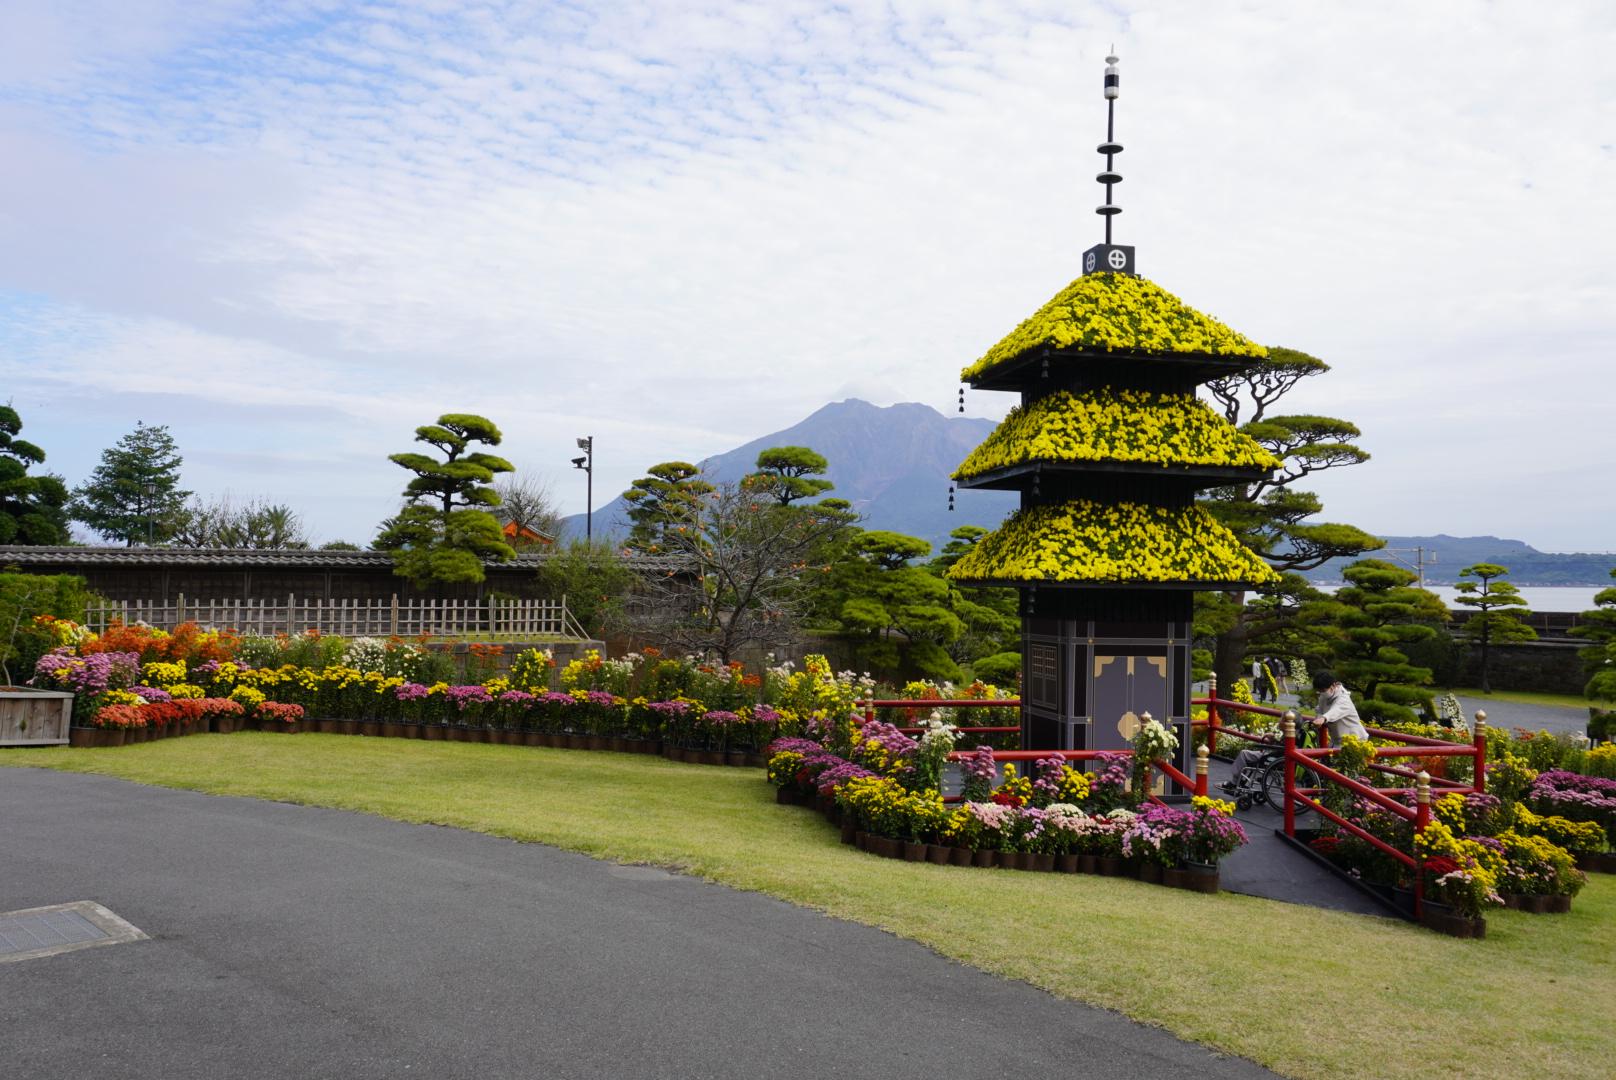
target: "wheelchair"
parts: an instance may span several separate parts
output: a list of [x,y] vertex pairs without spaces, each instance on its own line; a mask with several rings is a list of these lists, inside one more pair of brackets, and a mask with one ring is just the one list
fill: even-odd
[[[1238,810],[1244,811],[1258,805],[1266,805],[1278,813],[1284,813],[1286,766],[1282,749],[1278,747],[1265,747],[1257,758],[1246,765],[1229,781],[1221,789],[1234,800]],[[1304,778],[1310,773],[1305,766],[1297,766],[1297,787],[1317,786],[1316,782]],[[1312,724],[1297,732],[1296,746],[1306,746],[1312,735]],[[1311,807],[1299,802],[1294,810],[1297,816],[1311,812]]]

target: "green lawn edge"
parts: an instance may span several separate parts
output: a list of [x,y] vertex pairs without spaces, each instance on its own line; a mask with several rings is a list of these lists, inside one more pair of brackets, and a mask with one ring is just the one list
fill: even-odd
[[768,895],[906,937],[956,961],[1130,1017],[1296,1077],[1427,1076],[1434,1070],[1472,1077],[1606,1077],[1616,1038],[1600,1003],[1616,999],[1616,880],[1597,876],[1566,917],[1493,912],[1486,941],[1451,940],[1403,923],[1227,894],[1202,896],[1124,880],[907,864],[878,859],[837,843],[836,831],[817,814],[773,804],[772,792],[757,771],[682,765],[636,755],[331,736],[241,733],[183,738],[116,749],[0,749],[0,766],[31,766],[107,775],[147,784],[364,812],[402,821],[450,826],[573,850],[603,859],[674,867],[716,883]]

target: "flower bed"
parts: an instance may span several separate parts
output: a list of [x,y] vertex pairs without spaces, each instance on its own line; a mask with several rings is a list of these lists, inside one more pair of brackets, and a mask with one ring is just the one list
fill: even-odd
[[[1204,891],[1217,890],[1216,862],[1247,840],[1230,804],[1197,796],[1187,808],[1138,801],[1132,753],[1101,754],[1093,771],[1083,771],[1057,755],[1034,762],[1029,776],[1008,764],[1001,773],[990,749],[982,746],[962,757],[963,801],[951,807],[940,795],[941,766],[954,747],[954,728],[934,719],[916,741],[881,721],[830,726],[815,738],[787,738],[772,744],[768,775],[785,803],[817,805],[841,824],[843,840],[875,854],[956,865],[1111,874],[1130,873],[1145,880]],[[1165,747],[1172,734],[1158,724],[1135,739],[1147,758]]]
[[[1418,873],[1433,928],[1459,936],[1483,936],[1485,910],[1502,906],[1533,912],[1564,912],[1587,880],[1577,863],[1581,851],[1599,851],[1607,842],[1602,824],[1539,813],[1519,798],[1523,791],[1558,791],[1572,774],[1550,775],[1540,788],[1539,777],[1507,758],[1499,764],[1497,794],[1452,791],[1436,794],[1431,806],[1432,821],[1418,834],[1406,819],[1331,782],[1321,800],[1367,834],[1397,850],[1415,853],[1418,865],[1414,871],[1354,833],[1326,822],[1308,838],[1313,851],[1352,878],[1386,893],[1413,890]],[[1348,737],[1334,756],[1333,766],[1351,775],[1387,781],[1386,775],[1369,771],[1373,748],[1367,741]],[[1410,807],[1415,805],[1412,792],[1386,787],[1385,794]]]
[[[532,649],[517,656],[508,671],[477,682],[451,683],[438,657],[421,643],[308,636],[238,639],[188,628],[168,635],[142,627],[116,627],[109,637],[127,648],[108,651],[105,640],[78,628],[58,636],[65,644],[39,661],[34,681],[78,691],[79,744],[107,745],[208,728],[209,724],[170,724],[169,713],[209,706],[211,730],[226,731],[243,724],[274,731],[307,731],[650,752],[696,763],[763,766],[762,749],[779,736],[799,734],[850,714],[855,700],[875,686],[866,676],[834,671],[822,656],[749,673],[741,664],[720,665],[664,657],[652,650],[611,660],[592,651],[557,670],[549,651]],[[995,698],[997,689],[978,685],[968,691]],[[236,713],[214,708],[221,701]]]

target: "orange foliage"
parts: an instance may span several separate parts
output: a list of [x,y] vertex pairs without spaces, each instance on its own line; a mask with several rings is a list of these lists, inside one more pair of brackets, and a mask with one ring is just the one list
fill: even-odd
[[201,663],[211,660],[228,661],[234,657],[240,639],[231,631],[205,632],[193,621],[188,621],[165,633],[141,624],[127,625],[115,620],[101,635],[79,647],[80,653],[111,652],[131,652],[139,654],[142,664],[157,661]]

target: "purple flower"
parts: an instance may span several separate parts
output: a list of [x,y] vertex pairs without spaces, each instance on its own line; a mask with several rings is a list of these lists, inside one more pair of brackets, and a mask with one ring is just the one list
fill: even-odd
[[532,703],[535,699],[531,693],[519,690],[508,690],[501,693],[497,699],[502,703],[512,705],[525,706]]
[[146,686],[133,686],[129,690],[149,703],[167,702],[172,700],[171,695],[162,689]]
[[90,694],[133,686],[138,681],[140,673],[139,655],[131,652],[112,652],[94,653],[83,657],[73,656],[69,648],[64,645],[40,657],[36,664],[34,682],[69,688],[78,693]]
[[814,740],[796,737],[783,737],[775,740],[768,745],[765,751],[771,755],[779,753],[793,752],[803,754],[824,751],[822,745]]
[[458,710],[463,711],[472,705],[486,703],[493,699],[485,687],[473,684],[474,685],[460,685],[448,687],[445,693],[446,698],[455,705]]
[[685,701],[658,701],[647,703],[647,708],[661,717],[668,719],[676,719],[683,718],[691,709],[690,703]]
[[711,710],[704,713],[701,719],[705,722],[717,726],[729,726],[737,723],[741,720],[735,712],[724,710]]
[[421,683],[406,682],[395,688],[394,693],[397,700],[402,701],[420,700],[429,696],[429,688]]

